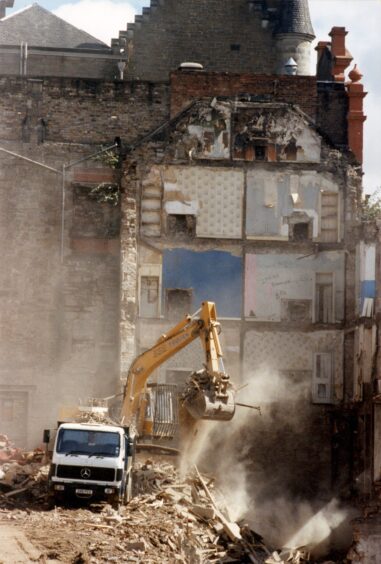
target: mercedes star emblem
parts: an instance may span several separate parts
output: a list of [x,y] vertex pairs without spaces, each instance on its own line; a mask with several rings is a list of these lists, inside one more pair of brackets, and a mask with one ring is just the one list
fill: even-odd
[[87,479],[90,478],[91,474],[91,470],[88,468],[82,468],[80,472],[80,474],[83,479]]

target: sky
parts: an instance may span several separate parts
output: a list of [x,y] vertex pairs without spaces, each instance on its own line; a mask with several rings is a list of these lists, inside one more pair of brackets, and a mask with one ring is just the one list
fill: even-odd
[[[365,124],[364,165],[365,176],[364,181],[365,191],[371,193],[381,185],[381,152],[380,147],[381,131],[381,35],[379,31],[381,26],[381,0],[309,0],[312,23],[318,40],[330,40],[328,33],[333,26],[344,26],[349,32],[347,38],[347,46],[364,77],[363,82],[368,95],[365,99],[365,112],[368,118]],[[128,22],[133,22],[135,13],[141,13],[142,7],[151,5],[149,0],[38,0],[39,4],[72,24],[109,44],[112,37],[118,37],[119,30],[125,30]],[[6,10],[8,14],[32,4],[32,0],[15,0],[13,10]]]

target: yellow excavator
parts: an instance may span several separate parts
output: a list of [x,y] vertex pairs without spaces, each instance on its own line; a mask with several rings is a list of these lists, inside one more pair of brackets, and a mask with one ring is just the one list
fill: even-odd
[[[235,411],[234,392],[230,379],[224,368],[222,351],[219,339],[220,324],[217,320],[216,307],[214,302],[202,302],[201,308],[194,315],[188,315],[174,327],[160,337],[156,344],[136,358],[129,369],[125,387],[123,404],[121,411],[121,424],[136,432],[138,437],[169,438],[173,437],[176,431],[179,409],[185,408],[194,420],[202,419],[227,421],[232,419]],[[197,338],[200,339],[205,355],[204,369],[192,373],[180,398],[178,398],[175,386],[166,385],[148,386],[148,380],[153,371]]]
[[[119,420],[115,423],[106,416],[107,408],[96,402],[80,411],[72,413],[70,420],[64,419],[59,423],[53,449],[49,477],[49,488],[56,502],[67,496],[90,500],[108,500],[116,506],[131,496],[135,446],[145,449],[157,448],[171,454],[179,452],[165,443],[178,435],[178,429],[183,437],[190,434],[196,421],[202,419],[229,421],[234,416],[235,406],[233,387],[223,365],[221,348],[219,340],[220,325],[217,320],[215,303],[203,302],[201,308],[192,316],[188,316],[159,339],[157,343],[134,360],[128,373]],[[184,390],[179,399],[177,386],[163,385],[149,385],[148,380],[153,371],[168,359],[198,338],[200,338],[205,354],[204,368],[191,374]],[[51,433],[47,429],[44,434],[44,442],[48,445]]]

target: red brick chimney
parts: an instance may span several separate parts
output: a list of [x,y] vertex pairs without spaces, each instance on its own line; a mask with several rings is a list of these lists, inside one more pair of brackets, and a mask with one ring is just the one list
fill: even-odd
[[350,82],[347,83],[347,90],[349,102],[348,123],[348,143],[350,148],[353,152],[360,163],[363,163],[363,124],[366,119],[366,117],[363,112],[363,100],[367,94],[364,90],[364,86],[360,82],[362,75],[356,65],[349,74]]
[[345,78],[344,73],[346,69],[350,64],[353,58],[350,52],[346,49],[345,42],[345,38],[348,32],[346,31],[345,27],[333,27],[329,34],[331,37],[331,52],[333,60],[333,65],[332,70],[333,80],[337,82],[344,82]]

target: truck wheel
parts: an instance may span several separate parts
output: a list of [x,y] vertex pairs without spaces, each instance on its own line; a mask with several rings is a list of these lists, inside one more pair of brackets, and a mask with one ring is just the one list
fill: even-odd
[[119,510],[120,505],[121,501],[121,497],[120,499],[119,495],[115,495],[112,499],[111,501],[111,505],[115,510]]

